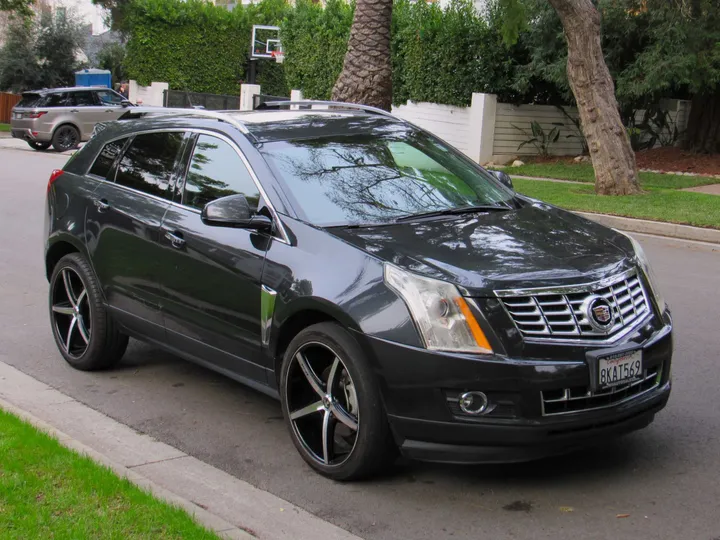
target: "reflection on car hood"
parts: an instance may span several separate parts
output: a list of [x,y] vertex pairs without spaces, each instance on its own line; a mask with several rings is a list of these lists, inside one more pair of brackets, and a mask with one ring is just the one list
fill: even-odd
[[618,233],[572,214],[546,205],[534,204],[518,210],[501,213],[480,214],[363,228],[331,228],[329,233],[379,258],[416,273],[452,282],[464,288],[468,294],[482,295],[501,289],[549,286],[592,282],[632,267],[632,252],[628,240]]

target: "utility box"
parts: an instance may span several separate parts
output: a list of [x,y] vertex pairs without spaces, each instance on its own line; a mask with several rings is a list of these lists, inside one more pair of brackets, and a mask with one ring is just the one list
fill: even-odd
[[82,86],[86,87],[93,86],[103,86],[109,88],[112,86],[112,79],[110,70],[92,69],[85,69],[75,73],[75,80],[76,86]]

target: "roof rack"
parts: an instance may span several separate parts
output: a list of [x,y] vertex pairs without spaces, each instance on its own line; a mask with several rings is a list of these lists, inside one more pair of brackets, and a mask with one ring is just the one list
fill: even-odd
[[249,134],[247,127],[242,123],[227,114],[227,111],[221,112],[194,108],[190,109],[182,108],[148,107],[139,107],[135,106],[128,109],[119,119],[129,119],[136,115],[144,116],[149,115],[170,115],[199,116],[207,118],[211,118],[228,123],[244,134]]
[[375,107],[347,102],[310,100],[299,100],[294,101],[270,101],[262,103],[267,106],[304,106],[321,105],[346,108],[351,109],[360,110],[392,118],[396,120],[402,121],[404,120],[382,109]]

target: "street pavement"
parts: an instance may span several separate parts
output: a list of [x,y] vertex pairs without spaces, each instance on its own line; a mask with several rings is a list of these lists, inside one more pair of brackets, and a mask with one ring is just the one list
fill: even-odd
[[364,538],[382,540],[463,538],[642,539],[720,540],[720,415],[718,354],[720,311],[720,247],[645,236],[636,236],[645,247],[675,318],[676,338],[672,395],[668,406],[648,429],[573,455],[526,464],[464,467],[401,462],[390,476],[363,483],[343,484],[325,480],[310,470],[296,452],[283,425],[279,404],[255,391],[147,345],[133,341],[121,365],[113,371],[92,374],[75,371],[62,360],[53,343],[49,327],[43,262],[42,229],[46,183],[51,170],[62,166],[68,156],[0,147],[0,326],[0,359],[140,432],[146,433],[261,489],[266,490]]

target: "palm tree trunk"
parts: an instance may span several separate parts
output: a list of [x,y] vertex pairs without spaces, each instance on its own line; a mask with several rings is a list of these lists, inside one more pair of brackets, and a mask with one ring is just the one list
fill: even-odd
[[392,70],[390,41],[391,33],[392,0],[357,0],[347,51],[345,57],[342,71],[333,89],[332,100],[357,103],[378,107],[389,111],[392,104]]
[[605,62],[601,47],[600,34],[600,15],[591,0],[549,0],[561,19],[568,45],[568,61],[567,65],[568,79],[577,103],[583,131],[587,141],[596,177],[595,190],[600,195],[623,195],[641,193],[636,162],[627,133],[621,120],[615,95],[614,83]]

